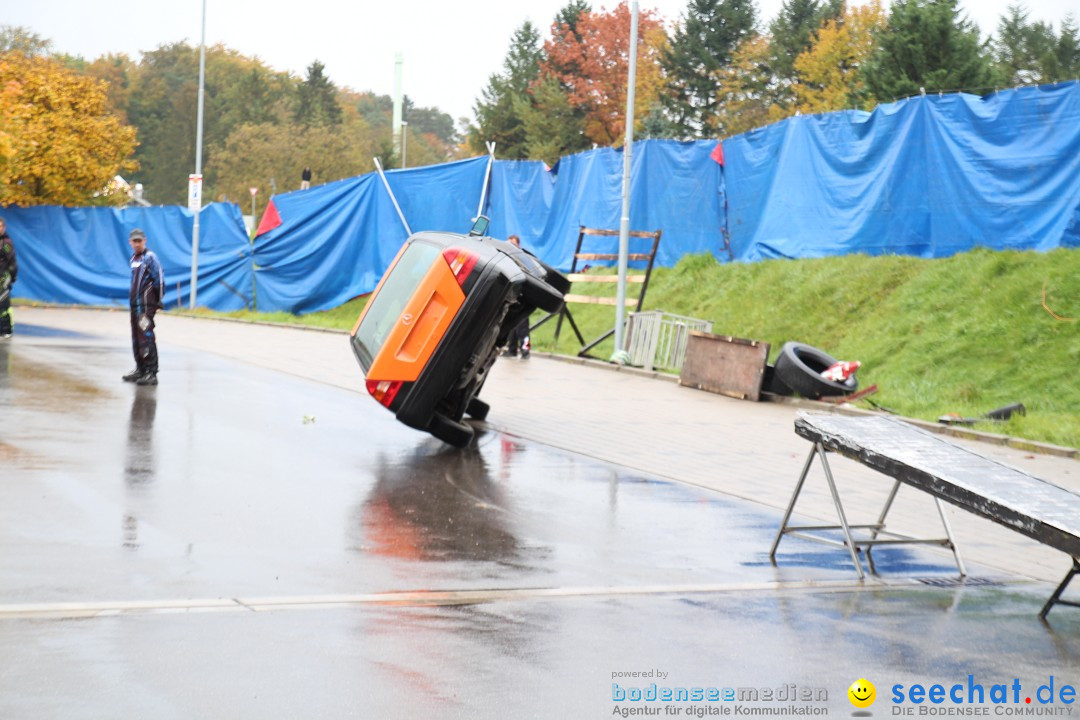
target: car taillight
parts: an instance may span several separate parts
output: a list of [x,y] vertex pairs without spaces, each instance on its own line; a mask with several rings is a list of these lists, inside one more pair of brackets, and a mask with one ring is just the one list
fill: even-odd
[[385,380],[381,381],[368,380],[366,383],[367,390],[380,404],[389,407],[404,383],[401,381],[389,381]]
[[449,265],[459,285],[463,285],[468,276],[472,271],[478,260],[478,256],[461,248],[451,247],[443,251],[442,255]]

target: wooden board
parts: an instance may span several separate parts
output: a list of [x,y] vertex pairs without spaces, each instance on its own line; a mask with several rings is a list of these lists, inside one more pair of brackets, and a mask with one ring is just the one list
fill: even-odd
[[757,401],[760,397],[766,363],[770,347],[769,343],[694,331],[690,333],[679,384],[742,399]]

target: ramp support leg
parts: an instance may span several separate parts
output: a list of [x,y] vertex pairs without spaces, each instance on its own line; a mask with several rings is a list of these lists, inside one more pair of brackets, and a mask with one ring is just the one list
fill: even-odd
[[815,455],[820,459],[840,523],[838,528],[842,530],[845,542],[860,580],[864,579],[865,575],[860,561],[857,554],[857,547],[853,540],[851,532],[826,456],[826,450],[820,442],[815,442],[808,456],[786,511],[780,528],[775,538],[770,551],[770,559],[775,565],[775,555],[782,536],[789,531],[789,521],[795,505],[804,484]]
[[1080,607],[1080,603],[1060,599],[1060,597],[1072,580],[1080,571],[1080,560],[1073,556],[1072,561],[1072,567],[1066,575],[1053,594],[1043,607],[1039,614],[1040,620],[1045,620],[1048,613],[1055,604],[1067,605],[1075,607]]

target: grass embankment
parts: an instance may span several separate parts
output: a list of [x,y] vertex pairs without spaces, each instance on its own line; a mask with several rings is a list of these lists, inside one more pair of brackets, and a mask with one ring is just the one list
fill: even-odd
[[[719,264],[710,256],[687,256],[675,268],[655,270],[644,307],[713,321],[713,332],[770,342],[772,361],[785,340],[800,340],[842,359],[861,361],[860,386],[879,385],[873,400],[903,415],[931,420],[950,411],[971,417],[1017,401],[1026,405],[1027,415],[1001,423],[980,423],[979,429],[1080,448],[1080,321],[1057,319],[1043,307],[1044,284],[1047,306],[1060,317],[1080,319],[1080,250],[1061,249],[1045,253],[976,251],[934,261],[904,256],[867,257],[858,255],[799,261],[779,260],[748,264]],[[364,301],[359,299],[328,312],[303,316],[231,314],[235,316],[350,329]],[[588,341],[612,326],[615,310],[608,306],[572,305],[573,314]],[[554,343],[554,321],[533,333],[534,348],[574,355],[579,346],[565,323],[558,343]],[[577,284],[574,291],[614,296],[614,286]],[[596,349],[595,355],[607,358],[612,348],[610,340]]]

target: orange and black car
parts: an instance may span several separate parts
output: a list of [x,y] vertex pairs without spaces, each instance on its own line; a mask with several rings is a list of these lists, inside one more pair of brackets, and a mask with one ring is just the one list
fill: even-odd
[[466,447],[474,436],[473,428],[461,421],[465,414],[483,421],[489,407],[477,397],[490,369],[513,328],[538,309],[556,313],[570,284],[562,275],[527,252],[504,241],[488,237],[424,231],[409,237],[383,276],[350,334],[352,350],[365,374],[368,392],[407,426],[428,432],[451,445]]

